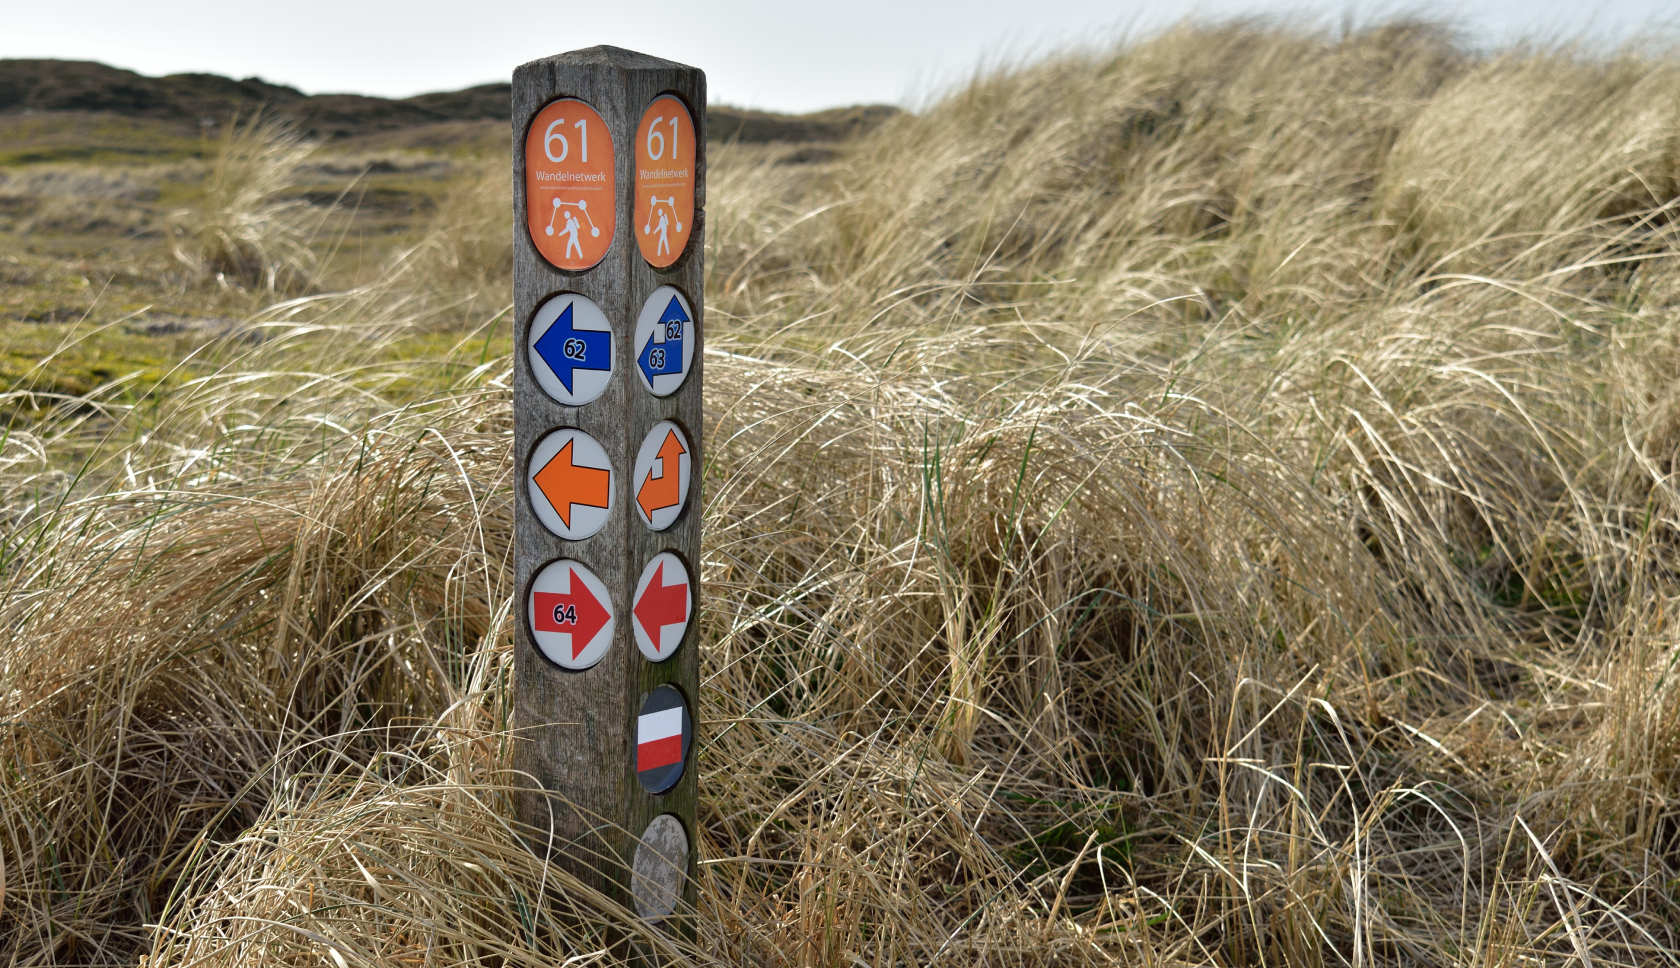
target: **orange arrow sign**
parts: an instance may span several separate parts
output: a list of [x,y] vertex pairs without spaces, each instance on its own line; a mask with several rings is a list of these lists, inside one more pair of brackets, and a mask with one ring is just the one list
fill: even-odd
[[655,511],[677,505],[681,501],[680,471],[679,458],[686,452],[675,431],[668,431],[667,437],[660,447],[658,455],[661,464],[659,477],[655,477],[651,468],[638,490],[637,501],[645,516],[651,519]]
[[573,441],[568,441],[553,458],[533,477],[539,488],[552,504],[567,527],[571,527],[570,517],[572,504],[601,508],[609,507],[610,471],[603,469],[573,464]]

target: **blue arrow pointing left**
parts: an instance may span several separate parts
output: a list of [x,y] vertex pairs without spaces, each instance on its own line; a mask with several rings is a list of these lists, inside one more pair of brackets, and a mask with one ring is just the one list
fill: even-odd
[[611,332],[574,329],[573,304],[568,304],[557,319],[534,345],[539,355],[557,375],[568,392],[573,392],[574,369],[611,370]]
[[[641,351],[637,360],[650,386],[656,376],[682,373],[684,364],[683,353],[683,341],[686,327],[691,321],[677,297],[673,296]],[[663,335],[663,342],[656,342],[656,337]]]

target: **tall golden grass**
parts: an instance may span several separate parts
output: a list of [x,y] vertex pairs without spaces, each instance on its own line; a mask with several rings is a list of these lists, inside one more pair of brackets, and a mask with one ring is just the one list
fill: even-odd
[[210,348],[220,368],[138,407],[81,399],[6,437],[0,717],[0,951],[8,964],[554,966],[628,963],[638,949],[692,964],[1662,965],[1680,963],[1680,490],[1680,284],[1673,211],[1680,194],[1680,63],[1666,53],[1597,55],[1550,48],[1472,56],[1434,27],[1401,23],[1340,37],[1248,24],[1183,28],[1134,44],[993,71],[815,165],[777,165],[759,149],[720,147],[711,155],[699,901],[687,934],[663,935],[536,861],[509,818],[510,486],[508,359],[483,357],[483,332],[463,334],[450,387],[399,407],[387,392],[414,374],[378,354],[441,263],[462,286],[501,286],[504,248],[443,226],[378,288],[280,303],[254,321],[273,338]]
[[299,167],[318,147],[301,136],[284,118],[263,115],[260,110],[248,118],[233,117],[221,126],[220,137],[194,205],[176,212],[171,230],[174,255],[194,280],[259,289],[271,296],[295,294],[313,287],[316,255],[310,244],[322,221],[303,200],[285,197],[297,184]]

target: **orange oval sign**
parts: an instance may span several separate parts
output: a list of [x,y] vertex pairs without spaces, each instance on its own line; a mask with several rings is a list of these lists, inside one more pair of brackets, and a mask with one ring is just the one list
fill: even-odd
[[636,176],[634,225],[637,241],[645,261],[661,269],[673,264],[683,253],[693,228],[696,144],[693,122],[687,107],[673,95],[660,95],[647,108],[638,127],[635,144]]
[[610,134],[600,115],[583,101],[569,98],[551,102],[538,113],[529,128],[525,146],[527,221],[531,238],[544,258],[556,267],[569,270],[587,270],[600,262],[610,248],[616,225],[614,150]]

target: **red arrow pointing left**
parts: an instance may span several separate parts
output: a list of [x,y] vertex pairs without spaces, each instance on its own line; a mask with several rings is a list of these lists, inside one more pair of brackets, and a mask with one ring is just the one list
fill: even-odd
[[571,593],[534,592],[536,631],[568,633],[571,637],[572,659],[576,659],[593,639],[609,619],[609,612],[596,598],[575,570],[567,568]]
[[660,562],[646,588],[632,610],[636,620],[657,651],[661,645],[661,633],[664,626],[684,623],[688,617],[688,589],[686,581],[671,585],[664,585],[664,563]]

